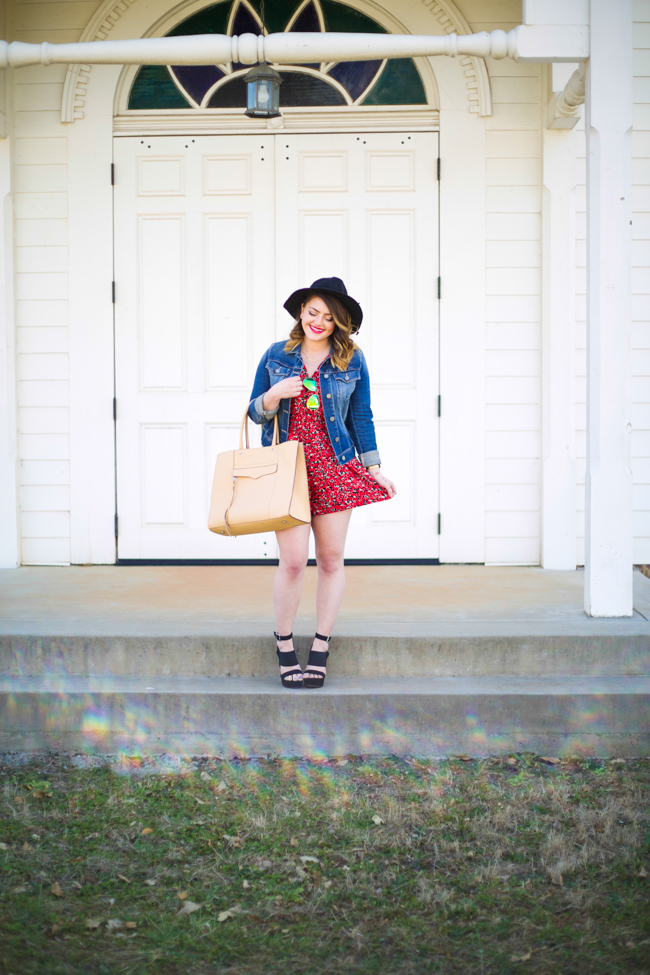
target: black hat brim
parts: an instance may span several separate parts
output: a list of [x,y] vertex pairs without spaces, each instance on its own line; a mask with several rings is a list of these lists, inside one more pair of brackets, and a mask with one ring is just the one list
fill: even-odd
[[363,318],[363,313],[361,307],[352,297],[341,292],[332,289],[316,287],[317,288],[301,288],[294,292],[285,302],[283,306],[294,319],[298,317],[302,305],[307,298],[312,295],[323,295],[330,296],[339,300],[350,314],[354,332],[359,331]]

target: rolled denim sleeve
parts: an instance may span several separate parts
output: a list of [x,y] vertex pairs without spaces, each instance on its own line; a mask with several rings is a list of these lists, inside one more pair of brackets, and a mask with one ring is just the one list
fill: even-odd
[[263,410],[263,398],[265,394],[270,388],[270,380],[267,367],[268,353],[268,349],[260,360],[256,372],[248,410],[248,414],[251,420],[257,424],[264,424],[273,418],[278,411],[279,406],[270,411]]
[[363,467],[381,463],[380,456],[377,448],[375,431],[372,411],[370,403],[370,391],[369,372],[365,358],[360,351],[361,360],[360,365],[360,377],[351,396],[348,417],[348,428]]

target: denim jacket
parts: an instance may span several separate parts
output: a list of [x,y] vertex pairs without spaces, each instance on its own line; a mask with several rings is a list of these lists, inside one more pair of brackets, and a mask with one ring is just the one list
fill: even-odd
[[[352,460],[356,451],[363,466],[367,467],[380,463],[370,402],[369,374],[365,358],[360,350],[355,350],[348,368],[343,371],[334,368],[329,357],[320,365],[319,374],[322,405],[331,444],[339,465]],[[262,446],[268,446],[272,443],[274,416],[278,413],[280,443],[288,439],[291,399],[283,399],[275,410],[264,411],[262,403],[264,394],[276,383],[291,376],[299,376],[303,366],[300,345],[290,352],[284,352],[285,341],[280,341],[271,345],[263,355],[257,369],[248,412],[250,418],[257,424],[265,424],[262,434]]]

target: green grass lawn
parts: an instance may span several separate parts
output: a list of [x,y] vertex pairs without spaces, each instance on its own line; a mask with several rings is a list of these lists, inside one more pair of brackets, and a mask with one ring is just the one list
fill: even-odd
[[566,975],[650,972],[650,760],[550,762],[528,754],[499,759],[432,761],[357,758],[318,763],[296,760],[222,762],[210,760],[187,761],[171,774],[143,765],[90,767],[56,755],[24,764],[0,763],[0,973],[15,975],[74,973],[152,973],[156,975],[194,975],[200,973],[477,973],[544,973]]

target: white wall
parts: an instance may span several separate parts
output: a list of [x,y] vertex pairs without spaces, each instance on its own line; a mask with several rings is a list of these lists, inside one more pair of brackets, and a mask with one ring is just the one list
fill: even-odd
[[[20,487],[21,558],[23,563],[64,564],[70,562],[70,483],[68,321],[68,129],[60,123],[61,100],[66,65],[14,70],[16,290],[16,313]],[[46,40],[58,43],[76,41],[98,4],[86,1],[29,3],[17,1],[12,7],[13,27],[11,39],[35,43]]]

